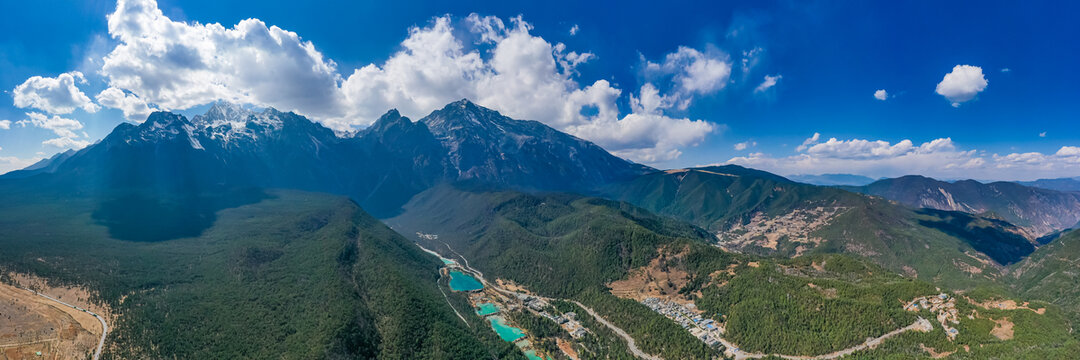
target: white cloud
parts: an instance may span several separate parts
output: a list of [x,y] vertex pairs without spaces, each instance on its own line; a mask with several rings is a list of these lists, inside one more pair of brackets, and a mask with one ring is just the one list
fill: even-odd
[[52,146],[61,149],[74,149],[76,150],[81,149],[89,145],[91,142],[87,140],[82,140],[73,138],[63,137],[59,137],[57,138],[49,139],[42,142],[42,144]]
[[882,89],[881,89],[874,92],[874,98],[878,100],[884,101],[888,98],[888,94],[886,90]]
[[753,92],[758,93],[763,92],[771,88],[777,84],[777,82],[783,77],[778,74],[774,76],[765,75],[764,81],[755,88]]
[[821,134],[816,131],[811,137],[804,140],[802,144],[797,147],[796,150],[798,152],[804,151],[806,149],[810,146],[819,142]]
[[670,96],[678,109],[685,110],[695,97],[714,93],[725,88],[730,78],[732,67],[727,55],[714,50],[705,52],[681,45],[676,52],[667,54],[661,63],[645,62],[645,75],[649,82],[661,84],[671,83],[665,89],[670,88]]
[[570,36],[575,36],[579,31],[579,26],[576,24],[575,24],[570,28],[569,33]]
[[139,123],[144,122],[153,110],[147,103],[133,94],[127,93],[117,88],[111,87],[104,90],[96,96],[97,101],[102,105],[111,108],[120,109],[127,119]]
[[1080,171],[1080,146],[1064,146],[1052,155],[1035,152],[988,155],[984,152],[973,149],[961,149],[949,138],[940,138],[917,145],[906,138],[894,143],[882,140],[849,139],[841,140],[833,138],[821,143],[807,138],[808,146],[802,147],[797,154],[785,157],[775,157],[760,152],[730,159],[726,163],[742,165],[783,174],[855,173],[873,177],[893,177],[911,174],[918,174],[945,179],[974,179],[1026,180],[1072,176]]
[[11,171],[16,170],[22,169],[33,164],[43,159],[39,157],[27,159],[22,159],[17,157],[11,156],[0,156],[0,175]]
[[[119,0],[115,12],[108,16],[108,34],[119,43],[103,59],[100,72],[110,87],[96,96],[103,105],[122,110],[127,118],[138,122],[154,109],[173,110],[184,109],[222,99],[297,112],[338,130],[368,125],[392,107],[415,119],[462,97],[515,118],[536,120],[599,144],[613,152],[641,162],[663,161],[679,156],[681,148],[695,145],[721,126],[700,120],[667,116],[669,110],[685,110],[695,97],[715,93],[726,86],[732,69],[726,55],[716,50],[703,51],[682,46],[658,63],[645,61],[649,78],[642,82],[638,94],[625,93],[604,79],[579,85],[577,68],[596,58],[593,53],[568,50],[566,44],[552,43],[531,33],[532,27],[519,16],[505,22],[497,17],[470,15],[456,27],[449,16],[435,17],[430,24],[410,28],[398,51],[381,63],[373,63],[343,73],[312,44],[295,33],[250,18],[232,26],[175,21],[166,17],[153,0]],[[635,105],[630,113],[621,113],[617,104],[622,96],[629,96]],[[464,46],[468,38],[479,46]]]
[[961,103],[974,99],[976,95],[987,87],[988,82],[984,75],[981,67],[968,65],[956,65],[950,73],[946,74],[941,82],[937,84],[936,93],[943,96],[951,102],[952,106],[959,107]]
[[[530,33],[532,26],[519,17],[511,19],[509,27],[498,18],[473,14],[465,19],[472,32],[480,35],[480,43],[493,45],[487,58],[476,51],[467,51],[456,36],[449,17],[437,17],[430,26],[412,28],[400,51],[392,56],[382,66],[371,64],[353,72],[341,85],[347,102],[355,105],[347,119],[374,119],[388,108],[395,107],[405,115],[416,118],[457,99],[466,98],[515,118],[538,120],[558,129],[595,142],[618,155],[642,162],[655,162],[673,159],[681,154],[679,148],[695,145],[717,127],[705,121],[673,118],[664,115],[665,110],[678,106],[674,95],[662,95],[652,83],[644,83],[637,96],[630,94],[632,113],[620,116],[616,102],[623,92],[603,79],[583,87],[574,80],[574,68],[596,57],[590,53],[567,52],[563,43],[552,44]],[[583,114],[583,109],[593,110],[589,115]],[[693,97],[682,97],[684,102]]]
[[737,151],[742,151],[752,147],[756,147],[757,143],[756,141],[746,141],[744,142],[736,143],[733,148]]
[[[26,113],[28,119],[17,122],[22,126],[31,125],[44,129],[50,130],[59,137],[43,141],[42,144],[54,146],[59,148],[74,149],[78,149],[87,146],[90,142],[84,139],[80,140],[76,130],[82,130],[83,124],[76,120],[60,117],[55,115],[51,116],[35,112]],[[81,136],[85,138],[85,132]]]
[[1044,131],[1039,133],[1039,137],[1041,137],[1045,138],[1047,136],[1047,132]]
[[1054,155],[1061,157],[1076,157],[1080,156],[1080,147],[1074,146],[1064,146],[1058,150]]
[[6,120],[0,120],[0,129],[6,130],[10,129],[11,122],[12,121],[4,119]]
[[1004,73],[1012,72],[1011,71],[1011,69],[1009,68],[1002,68],[1000,71]]
[[314,116],[329,116],[341,108],[338,86],[339,76],[334,62],[324,58],[311,42],[301,40],[297,34],[274,26],[269,26],[257,19],[246,19],[228,29],[221,25],[177,22],[165,16],[153,0],[120,0],[114,13],[108,15],[108,32],[119,44],[105,58],[101,71],[110,86],[130,91],[140,98],[166,109],[182,109],[223,99],[231,101],[274,106],[284,110],[296,110]]
[[21,108],[32,107],[53,114],[68,114],[79,108],[92,113],[98,110],[99,106],[93,103],[78,87],[76,83],[87,83],[82,72],[74,71],[61,74],[55,78],[35,76],[29,78],[13,89],[14,106]]
[[51,117],[41,113],[31,112],[26,114],[28,118],[26,122],[37,127],[53,131],[57,135],[63,137],[78,137],[75,131],[83,128],[83,124],[76,120],[64,118],[54,115]]

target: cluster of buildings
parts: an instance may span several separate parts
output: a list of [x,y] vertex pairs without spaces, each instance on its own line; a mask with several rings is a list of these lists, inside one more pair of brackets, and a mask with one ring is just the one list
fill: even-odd
[[577,314],[573,312],[569,312],[559,315],[553,315],[547,311],[553,309],[545,300],[534,296],[518,293],[516,296],[523,306],[543,317],[547,318],[555,322],[570,334],[573,338],[578,339],[584,336],[587,332],[586,328],[577,320]]
[[667,301],[654,297],[649,297],[640,302],[653,310],[673,320],[696,337],[710,346],[717,348],[722,347],[721,337],[723,330],[720,324],[712,319],[705,318],[698,313],[695,305],[691,304],[684,305],[675,302]]
[[951,326],[959,324],[959,318],[958,311],[955,304],[955,298],[948,295],[948,294],[942,293],[935,296],[918,297],[905,305],[905,310],[916,312],[923,310],[928,310],[933,313],[936,313],[936,319],[942,326],[950,340],[955,339],[959,332],[955,327]]

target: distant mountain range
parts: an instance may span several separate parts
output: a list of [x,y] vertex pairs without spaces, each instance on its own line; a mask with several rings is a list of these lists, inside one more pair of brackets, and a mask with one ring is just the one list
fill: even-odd
[[1020,184],[1028,186],[1061,191],[1080,192],[1080,177],[1072,177],[1070,178],[1042,179],[1033,181],[1017,182]]
[[156,111],[141,125],[122,123],[101,141],[79,151],[59,155],[28,168],[2,176],[7,179],[25,178],[41,174],[56,174],[42,179],[92,191],[115,189],[148,189],[167,192],[193,192],[218,187],[254,186],[292,188],[349,195],[376,217],[392,217],[411,196],[439,183],[469,181],[492,186],[536,190],[587,191],[610,182],[629,179],[653,169],[611,155],[597,145],[553,129],[539,122],[514,120],[465,100],[452,103],[416,122],[402,116],[393,109],[367,129],[343,138],[328,129],[297,114],[268,109],[259,113],[226,103],[216,103],[209,111],[190,120],[181,115]]
[[865,186],[844,188],[853,191],[883,197],[912,207],[965,212],[999,218],[1026,229],[1030,238],[1037,238],[1076,226],[1080,219],[1080,193],[1064,192],[1026,186],[1011,182],[982,183],[972,180],[945,182],[921,176],[911,176],[880,180]]
[[860,186],[870,184],[876,180],[862,175],[844,174],[832,174],[810,175],[803,175],[791,175],[786,178],[798,182],[815,185],[826,186]]

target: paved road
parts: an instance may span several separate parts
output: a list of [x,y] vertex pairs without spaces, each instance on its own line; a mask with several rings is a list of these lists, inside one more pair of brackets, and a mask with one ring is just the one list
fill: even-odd
[[729,350],[729,354],[734,353],[736,360],[765,358],[767,356],[774,356],[789,360],[828,360],[840,358],[851,354],[855,352],[875,347],[886,339],[908,331],[931,331],[934,327],[929,321],[920,317],[915,322],[905,327],[895,330],[873,339],[869,339],[863,343],[849,348],[826,354],[814,356],[802,356],[773,354],[751,353],[740,351],[733,351],[737,348],[724,339],[720,340]]
[[[723,338],[718,339],[726,349],[725,353],[734,356],[736,360],[753,359],[758,359],[770,356],[774,356],[789,360],[830,360],[840,358],[851,354],[855,352],[875,347],[886,339],[908,331],[932,331],[933,325],[927,320],[920,316],[915,322],[905,327],[897,329],[876,338],[868,339],[862,343],[849,348],[822,355],[812,356],[754,353],[737,350],[738,346]],[[577,301],[569,299],[562,299],[575,303],[604,325],[613,330],[616,334],[625,339],[631,352],[639,358],[650,360],[663,360],[663,359],[640,350],[631,336],[621,329],[609,322],[594,311]],[[503,293],[514,295],[519,293],[501,288],[485,280],[481,272],[470,267],[466,258],[446,244],[447,248],[463,260],[463,269],[477,276],[483,284]],[[554,299],[536,296],[550,301]]]
[[664,360],[661,358],[644,352],[637,347],[633,338],[622,329],[609,322],[590,308],[589,308],[577,301],[569,300],[583,309],[599,322],[606,326],[617,334],[625,339],[631,352],[636,356],[643,359],[654,360]]
[[29,289],[24,289],[37,295],[77,310],[85,312],[93,316],[99,320],[102,326],[102,334],[97,347],[92,358],[94,360],[99,360],[102,352],[105,340],[109,330],[107,323],[102,317],[95,313],[85,309],[67,303],[42,293]]
[[[638,348],[633,338],[620,328],[609,322],[594,311],[577,301],[568,299],[562,299],[575,303],[604,325],[626,340],[630,351],[637,357],[648,360],[663,360],[662,358],[646,353]],[[452,249],[449,245],[444,242],[449,250],[461,258],[462,262],[459,266],[464,270],[474,275],[486,286],[508,295],[515,296],[519,293],[505,289],[487,281],[484,277],[482,272],[470,267],[466,258]],[[544,299],[549,302],[555,299],[534,295],[533,296]]]

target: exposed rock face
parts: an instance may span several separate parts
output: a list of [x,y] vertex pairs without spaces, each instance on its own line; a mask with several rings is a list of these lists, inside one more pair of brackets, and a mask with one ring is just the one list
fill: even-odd
[[906,176],[898,178],[881,180],[866,186],[848,188],[866,194],[879,196],[915,207],[983,214],[1003,219],[1024,228],[1032,239],[1073,227],[1080,221],[1080,193],[1065,192],[1026,186],[1011,182],[982,183],[972,180],[967,180],[950,183],[920,176]]

